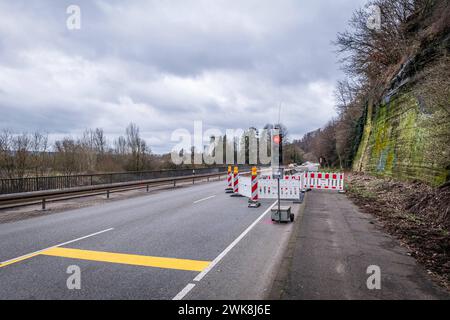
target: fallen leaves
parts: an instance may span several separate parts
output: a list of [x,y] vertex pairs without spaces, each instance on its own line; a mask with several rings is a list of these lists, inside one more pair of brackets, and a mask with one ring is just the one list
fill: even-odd
[[394,236],[411,251],[411,255],[428,270],[438,282],[450,291],[450,185],[445,185],[439,188],[433,188],[420,182],[402,182],[392,179],[380,178],[359,173],[352,173],[347,175],[347,195],[360,207],[365,211],[377,217],[383,227]]

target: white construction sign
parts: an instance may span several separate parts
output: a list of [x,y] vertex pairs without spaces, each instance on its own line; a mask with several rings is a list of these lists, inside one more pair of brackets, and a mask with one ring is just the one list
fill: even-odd
[[[292,175],[286,175],[280,179],[280,199],[287,200],[295,200],[300,198],[300,193],[308,189],[325,190],[333,190],[340,191],[344,189],[344,174],[335,172],[330,173],[318,172],[303,172]],[[273,179],[271,175],[258,175],[257,187],[259,199],[278,199],[278,183],[277,179]],[[251,198],[251,176],[241,176],[239,182],[239,194],[246,197]]]

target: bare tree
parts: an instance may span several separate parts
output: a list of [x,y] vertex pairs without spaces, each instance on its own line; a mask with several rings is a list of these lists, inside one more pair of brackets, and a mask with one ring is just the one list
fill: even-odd
[[90,172],[94,172],[96,168],[97,160],[97,153],[95,147],[95,131],[91,129],[86,129],[83,133],[82,137],[76,143],[78,146],[78,152],[83,154],[84,159],[83,163],[85,164],[85,169]]
[[336,101],[336,109],[338,114],[342,114],[346,112],[350,104],[354,102],[355,97],[357,94],[360,88],[358,87],[347,78],[344,80],[339,80],[336,85],[336,90],[335,88],[334,94]]
[[151,153],[150,148],[148,148],[146,142],[141,138],[140,133],[139,127],[134,123],[130,123],[126,130],[127,145],[131,153],[131,159],[130,168],[135,171],[138,171],[143,169],[146,163],[146,155]]
[[27,168],[29,163],[30,155],[30,150],[29,150],[31,142],[29,135],[24,133],[16,136],[12,138],[12,148],[14,153],[15,165],[14,164],[15,170],[15,176],[19,178],[25,177],[27,174]]
[[35,176],[41,176],[48,172],[50,168],[50,160],[48,138],[48,134],[43,134],[39,132],[35,132],[31,137],[30,150],[31,151],[30,158],[30,168]]
[[96,128],[94,134],[94,143],[95,149],[98,154],[103,155],[105,152],[107,148],[107,140],[105,135],[103,129],[99,128]]
[[119,136],[114,142],[114,149],[115,153],[119,155],[124,156],[127,154],[128,147],[127,146],[127,141],[125,137],[121,136]]
[[55,148],[56,156],[55,154],[56,169],[65,175],[70,175],[82,172],[86,164],[84,155],[82,153],[82,146],[73,139],[68,137],[61,139],[55,142]]
[[[339,52],[343,54],[342,62],[344,63],[344,69],[347,73],[356,78],[374,85],[384,83],[387,79],[388,73],[391,69],[389,67],[400,63],[402,59],[408,52],[410,41],[405,35],[403,27],[407,20],[415,10],[417,1],[411,0],[372,0],[363,8],[356,11],[350,21],[350,30],[338,34],[336,44]],[[366,8],[373,6],[380,8],[381,18],[381,22],[380,29],[371,28],[367,23],[372,13]]]
[[6,129],[1,132],[0,137],[0,173],[1,177],[10,178],[14,177],[14,154],[12,150],[12,133]]

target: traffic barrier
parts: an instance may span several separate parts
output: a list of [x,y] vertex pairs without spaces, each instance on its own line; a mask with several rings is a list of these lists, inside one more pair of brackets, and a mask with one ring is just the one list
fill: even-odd
[[230,195],[236,197],[242,196],[240,193],[240,178],[238,168],[239,167],[235,166],[233,172],[233,194]]
[[344,173],[332,172],[333,173],[323,172],[304,172],[304,188],[310,189],[327,190],[331,190],[344,191]]
[[242,196],[244,196],[250,199],[251,197],[251,176],[239,176],[239,194]]
[[234,167],[233,178],[233,192],[235,193],[239,193],[239,176],[238,167]]
[[227,188],[225,189],[226,193],[232,193],[234,192],[233,185],[233,179],[232,166],[228,166],[227,175]]
[[[292,200],[300,204],[303,200],[306,189],[329,190],[335,190],[341,192],[344,190],[344,173],[312,172],[302,172],[302,173],[290,175],[284,175],[279,181],[280,199],[285,200]],[[269,175],[265,174],[257,175],[256,168],[253,168],[251,176],[244,176],[240,177],[235,168],[233,176],[233,196],[238,194],[249,198],[249,207],[253,204],[259,203],[259,199],[278,199],[278,180]]]
[[[257,176],[253,175],[250,177],[240,177],[239,184],[239,192],[241,195],[249,198],[249,204],[254,196],[253,200],[266,199],[278,199],[278,180],[272,178],[272,175],[265,175]],[[302,176],[291,176],[285,175],[280,181],[280,199],[287,200],[292,200],[296,202],[302,202],[304,189],[303,188],[303,180]]]
[[[301,177],[290,176],[286,179],[280,179],[280,199],[287,200],[297,200],[301,198],[302,188],[303,190]],[[258,187],[259,194],[259,198],[264,199],[278,199],[278,183],[277,179],[271,179],[267,178],[259,181]]]
[[258,183],[257,168],[253,166],[251,174],[250,195],[250,196],[248,204],[248,207],[255,208],[259,207],[260,205],[259,201],[257,200],[259,199],[258,195],[259,191],[258,187]]

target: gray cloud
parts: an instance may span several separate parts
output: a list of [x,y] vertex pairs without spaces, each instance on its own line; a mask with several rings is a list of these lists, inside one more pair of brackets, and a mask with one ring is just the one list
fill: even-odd
[[194,120],[203,120],[206,127],[217,127],[223,131],[227,128],[261,127],[276,120],[279,103],[283,105],[282,121],[288,126],[291,136],[295,137],[321,126],[334,116],[333,86],[336,80],[341,77],[331,43],[337,31],[343,30],[354,9],[361,6],[365,0],[313,1],[284,0],[280,1],[259,0],[231,1],[227,0],[145,1],[76,1],[82,11],[82,30],[70,31],[66,28],[66,7],[75,1],[37,1],[0,2],[0,127],[20,131],[44,130],[51,133],[72,135],[86,128],[99,126],[112,136],[119,135],[130,121],[136,122],[155,151],[161,152],[170,150],[170,133],[177,128],[192,129]]

